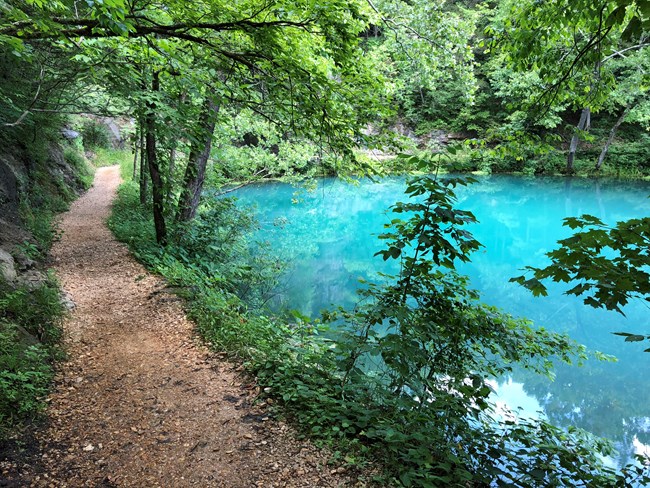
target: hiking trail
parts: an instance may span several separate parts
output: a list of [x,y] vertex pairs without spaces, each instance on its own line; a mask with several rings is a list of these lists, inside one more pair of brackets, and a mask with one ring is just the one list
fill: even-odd
[[349,472],[327,465],[328,456],[305,441],[297,441],[290,427],[268,416],[263,405],[252,405],[257,389],[237,369],[201,344],[183,310],[182,301],[166,289],[164,280],[147,272],[113,236],[105,224],[120,180],[118,167],[98,168],[93,187],[72,205],[61,221],[62,236],[52,249],[55,271],[76,306],[64,324],[68,360],[60,365],[54,390],[48,399],[48,427],[38,434],[41,449],[40,467],[25,475],[26,486],[113,487],[317,487],[351,486]]

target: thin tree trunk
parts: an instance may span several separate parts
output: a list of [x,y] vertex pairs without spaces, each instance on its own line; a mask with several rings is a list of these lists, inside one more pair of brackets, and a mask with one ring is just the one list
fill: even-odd
[[178,206],[178,210],[176,218],[177,222],[186,222],[194,218],[199,204],[202,189],[205,177],[206,168],[210,153],[212,142],[213,133],[215,128],[219,106],[212,97],[207,97],[201,113],[199,126],[201,135],[193,140],[191,147]]
[[167,191],[167,201],[170,202],[172,201],[173,179],[175,170],[176,160],[176,148],[175,146],[170,149],[169,156],[168,174]]
[[[170,142],[172,145],[169,151],[169,156],[168,175],[166,187],[166,200],[171,208],[173,199],[174,181],[176,166],[178,142],[174,140]],[[181,110],[181,107],[185,102],[187,98],[187,92],[182,92],[178,99],[178,110]],[[169,208],[169,214],[174,212]]]
[[590,124],[590,109],[591,108],[587,107],[582,110],[576,132],[573,136],[571,140],[567,161],[566,172],[570,174],[574,172],[574,162],[575,156],[577,149],[580,136],[580,132],[589,130]]
[[[152,183],[153,211],[154,222],[156,233],[156,239],[159,244],[166,245],[167,241],[167,232],[164,214],[164,200],[163,183],[156,152],[155,123],[155,104],[150,102],[147,104],[146,125],[146,146],[147,160]],[[160,88],[159,72],[153,71],[152,90],[155,94]]]
[[134,144],[133,142],[134,150],[133,169],[132,180],[136,182],[137,174],[137,166],[138,160],[139,146],[140,148],[139,141],[139,136],[136,132],[136,135],[134,139],[133,138]]
[[141,149],[140,152],[140,175],[139,188],[140,203],[143,207],[147,203],[148,183],[147,160],[147,155],[145,147],[145,133],[143,123],[145,122],[141,120],[139,132],[140,144]]
[[597,162],[595,170],[596,168],[597,172],[602,167],[610,146],[612,143],[618,129],[626,117],[632,109],[632,105],[627,106],[610,131],[609,136],[602,150]]

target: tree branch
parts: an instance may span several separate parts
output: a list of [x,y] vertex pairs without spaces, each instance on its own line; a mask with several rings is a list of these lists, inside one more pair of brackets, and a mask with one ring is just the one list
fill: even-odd
[[642,48],[650,46],[650,43],[642,43],[620,50],[621,51],[616,51],[612,54],[606,57],[602,60],[601,64],[607,61],[612,58],[619,56],[624,57],[623,54],[624,53],[631,50],[638,49],[642,49]]
[[90,19],[75,19],[55,17],[51,20],[65,28],[57,32],[49,32],[35,31],[19,34],[20,30],[32,28],[35,23],[28,21],[16,22],[7,27],[0,30],[0,34],[26,40],[48,39],[58,37],[78,37],[82,36],[92,38],[115,37],[140,37],[152,34],[158,34],[173,37],[185,38],[187,30],[198,30],[218,32],[229,31],[251,31],[286,27],[304,29],[313,24],[314,19],[308,19],[301,21],[289,21],[281,20],[257,22],[247,19],[218,23],[208,22],[161,24],[145,16],[128,16],[127,19],[135,21],[134,30],[125,35],[111,30],[101,25],[98,20]]
[[27,116],[30,113],[40,94],[41,89],[44,77],[44,69],[45,68],[41,67],[37,89],[35,95],[33,99],[26,110],[22,113],[16,121],[12,123],[3,123],[3,126],[8,127],[14,127],[20,125]]
[[259,180],[254,178],[261,175],[262,178],[269,176],[270,172],[267,168],[263,168],[253,174],[249,180],[240,184],[219,192],[214,196],[219,197],[231,193],[235,191],[258,181]]
[[[384,17],[380,11],[374,4],[371,0],[366,0],[371,9],[375,11],[380,17],[381,21],[388,26],[392,25],[395,27],[400,27],[406,30],[416,36],[416,38],[420,39],[425,41],[431,45],[441,49],[450,54],[454,54],[446,48],[432,39],[424,35],[417,30],[410,26],[402,23],[397,22],[392,19]],[[406,55],[410,58],[410,56]]]

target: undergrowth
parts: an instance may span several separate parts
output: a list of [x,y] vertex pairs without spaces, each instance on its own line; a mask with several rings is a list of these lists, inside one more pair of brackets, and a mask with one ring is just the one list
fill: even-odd
[[[429,148],[421,152],[424,154],[434,152],[443,153],[455,171],[468,173],[472,172],[492,174],[502,173],[507,174],[519,174],[541,176],[554,176],[567,175],[567,152],[557,149],[531,143],[529,146],[512,149],[500,148],[473,147],[468,140],[463,144],[447,147]],[[577,153],[571,176],[620,178],[631,179],[646,179],[650,177],[650,150],[645,136],[642,141],[621,143],[612,146],[602,167],[597,170],[595,166],[600,153],[597,147],[587,147]],[[381,162],[382,170],[392,173],[408,174],[417,171],[417,167],[409,163],[408,158],[395,158]]]
[[65,310],[60,301],[58,283],[51,273],[46,282],[34,289],[23,287],[15,289],[6,283],[0,281],[0,439],[18,426],[35,418],[44,408],[44,398],[48,391],[53,375],[53,362],[63,356],[59,344],[61,337],[61,321]]
[[[402,259],[402,271],[393,284],[381,287],[370,284],[363,294],[366,302],[355,310],[335,310],[314,321],[295,313],[287,318],[274,316],[254,306],[264,293],[252,294],[252,301],[241,295],[244,282],[250,279],[273,281],[275,274],[259,272],[273,260],[264,263],[253,273],[245,257],[251,252],[248,232],[255,227],[252,220],[238,217],[238,210],[229,204],[213,204],[203,217],[185,227],[167,249],[156,246],[149,209],[139,207],[137,188],[131,181],[121,187],[109,224],[117,238],[128,244],[138,258],[162,276],[186,298],[188,313],[209,345],[243,364],[281,414],[290,418],[302,434],[330,447],[339,461],[360,467],[370,462],[381,469],[373,479],[383,486],[593,486],[629,486],[650,481],[648,473],[638,466],[628,466],[620,473],[602,464],[602,457],[612,453],[612,445],[578,429],[563,430],[542,420],[525,420],[499,414],[489,398],[490,389],[485,380],[492,375],[507,372],[515,362],[549,375],[553,356],[569,362],[584,351],[563,336],[535,329],[479,302],[461,275],[439,272],[440,265],[453,269],[455,259],[464,260],[478,244],[461,226],[473,219],[471,214],[453,209],[453,191],[425,176],[414,181],[408,193],[427,196],[425,202],[396,205],[395,212],[415,213],[409,220],[396,219],[383,237],[388,242],[383,259]],[[461,182],[452,178],[452,186]]]
[[108,147],[92,147],[93,154],[92,159],[93,164],[97,167],[112,166],[114,165],[127,166],[133,162],[133,156],[130,152],[125,150],[115,149]]

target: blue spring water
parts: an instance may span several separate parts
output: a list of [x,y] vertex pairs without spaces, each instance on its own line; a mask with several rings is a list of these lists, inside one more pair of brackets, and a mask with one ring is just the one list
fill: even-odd
[[[567,286],[549,285],[549,297],[535,298],[520,286],[507,281],[527,265],[541,266],[548,262],[545,253],[556,247],[556,241],[570,235],[570,230],[562,225],[562,218],[589,213],[608,223],[650,215],[650,183],[629,181],[557,178],[534,178],[494,175],[479,178],[479,183],[457,190],[458,208],[473,211],[480,223],[468,228],[485,247],[473,255],[471,264],[460,266],[460,271],[470,276],[472,287],[480,291],[484,302],[501,308],[515,316],[527,317],[540,326],[566,333],[590,349],[616,356],[617,362],[588,361],[583,367],[557,365],[555,382],[519,369],[509,377],[495,380],[498,401],[520,410],[523,415],[542,415],[559,425],[574,425],[615,441],[621,463],[629,461],[634,453],[650,452],[650,353],[642,352],[650,343],[626,343],[612,331],[650,334],[650,308],[638,299],[625,308],[626,318],[614,312],[594,309],[581,303],[583,299],[562,295]],[[257,238],[269,241],[278,256],[292,263],[275,298],[275,306],[296,309],[306,315],[317,316],[320,311],[333,305],[354,306],[360,278],[379,281],[378,272],[396,272],[396,263],[373,256],[385,244],[376,236],[384,231],[383,225],[394,218],[387,209],[397,201],[404,201],[405,178],[395,177],[375,182],[368,180],[346,182],[336,179],[320,179],[315,190],[309,191],[284,183],[268,183],[246,186],[235,193],[241,204],[255,204],[262,227]]]

